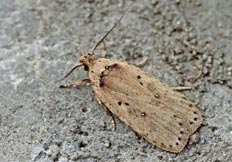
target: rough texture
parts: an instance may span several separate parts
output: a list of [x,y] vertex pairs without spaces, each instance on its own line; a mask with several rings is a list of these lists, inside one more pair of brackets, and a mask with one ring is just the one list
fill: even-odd
[[[148,0],[144,1],[80,0],[73,1],[69,0],[58,0],[54,1],[44,0],[37,1],[23,0],[0,0],[0,127],[0,161],[34,161],[38,162],[57,161],[151,161],[231,161],[232,147],[232,105],[231,101],[232,95],[232,58],[231,54],[232,48],[231,44],[232,34],[232,1],[223,0],[219,1],[214,0],[210,1],[205,0],[189,1]],[[82,52],[90,50],[101,36],[118,20],[127,5],[127,13],[121,24],[106,40],[108,58],[116,58],[133,63],[141,60],[141,53],[149,57],[149,61],[143,69],[172,86],[182,85],[194,87],[192,91],[184,92],[186,96],[195,102],[204,116],[203,126],[191,138],[187,148],[179,154],[174,154],[163,151],[153,146],[137,135],[123,123],[117,120],[117,130],[112,132],[111,120],[96,102],[90,87],[83,86],[77,89],[62,90],[58,88],[59,83],[54,83],[68,69],[77,62]],[[78,69],[68,80],[79,78],[85,78],[86,74],[82,69]]]

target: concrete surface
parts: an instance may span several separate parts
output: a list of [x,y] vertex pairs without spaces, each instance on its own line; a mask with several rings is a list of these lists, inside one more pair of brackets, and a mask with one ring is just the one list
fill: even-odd
[[[0,7],[0,158],[0,162],[22,162],[27,161],[44,162],[57,161],[61,162],[72,161],[84,162],[101,161],[151,161],[180,162],[184,161],[215,162],[232,161],[232,108],[231,104],[232,92],[232,56],[231,52],[232,30],[232,1],[226,0],[166,1],[152,0],[138,1],[132,0],[128,1],[98,0],[52,0],[0,0]],[[112,132],[111,120],[97,103],[90,87],[84,86],[77,89],[59,89],[58,85],[75,79],[86,78],[86,73],[82,68],[75,71],[73,75],[64,81],[59,83],[54,82],[77,62],[82,52],[90,50],[96,42],[119,18],[127,6],[126,15],[121,24],[106,40],[108,58],[116,58],[133,63],[141,60],[139,52],[149,57],[149,62],[142,68],[172,86],[182,85],[194,87],[192,91],[184,92],[191,100],[195,102],[204,116],[204,122],[201,128],[193,135],[184,151],[179,154],[172,154],[161,150],[150,144],[135,133],[123,123],[117,120],[117,130]]]

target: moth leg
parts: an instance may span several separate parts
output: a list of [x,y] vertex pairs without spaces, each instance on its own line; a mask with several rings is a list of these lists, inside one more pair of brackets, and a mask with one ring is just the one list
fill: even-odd
[[106,58],[106,49],[104,41],[101,43],[101,56],[102,58]]
[[189,87],[170,87],[174,90],[179,91],[191,90],[193,88]]
[[78,80],[67,84],[61,85],[60,84],[60,88],[75,88],[83,84],[86,84],[87,85],[91,83],[90,79],[84,79],[82,80]]
[[143,66],[147,63],[148,59],[145,55],[144,57],[144,54],[141,54],[143,58],[144,59],[139,62],[134,64],[134,65],[138,67],[142,67]]
[[112,112],[110,112],[107,108],[108,112],[107,114],[111,116],[112,119],[111,122],[114,132],[116,129],[116,121],[114,115],[113,116]]
[[114,114],[102,103],[100,103],[105,111],[106,111],[107,115],[109,115],[112,119],[111,123],[114,131],[115,129],[116,131],[116,122]]

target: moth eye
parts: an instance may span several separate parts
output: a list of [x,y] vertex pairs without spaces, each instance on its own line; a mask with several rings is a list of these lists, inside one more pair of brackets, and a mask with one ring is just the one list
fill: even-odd
[[86,65],[84,65],[84,70],[87,71],[89,70],[89,67]]

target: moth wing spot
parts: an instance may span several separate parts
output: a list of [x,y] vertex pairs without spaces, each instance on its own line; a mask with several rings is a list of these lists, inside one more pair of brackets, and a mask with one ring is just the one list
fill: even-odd
[[141,85],[143,86],[143,83],[141,81],[140,84]]
[[182,140],[181,137],[178,137],[178,141],[181,141]]
[[138,74],[137,79],[141,79],[141,76],[139,75]]
[[100,76],[99,86],[101,87],[104,86],[104,76],[102,76],[104,75]]
[[143,116],[146,116],[146,114],[147,113],[143,112],[142,111],[141,116],[145,117]]
[[195,117],[193,120],[196,121],[199,119]]
[[156,93],[153,95],[157,98],[160,98],[160,95],[157,93]]
[[177,147],[179,144],[178,142],[175,143]]
[[125,105],[128,106],[129,106],[129,103],[125,102]]
[[121,106],[122,102],[120,101],[119,100],[118,105]]

